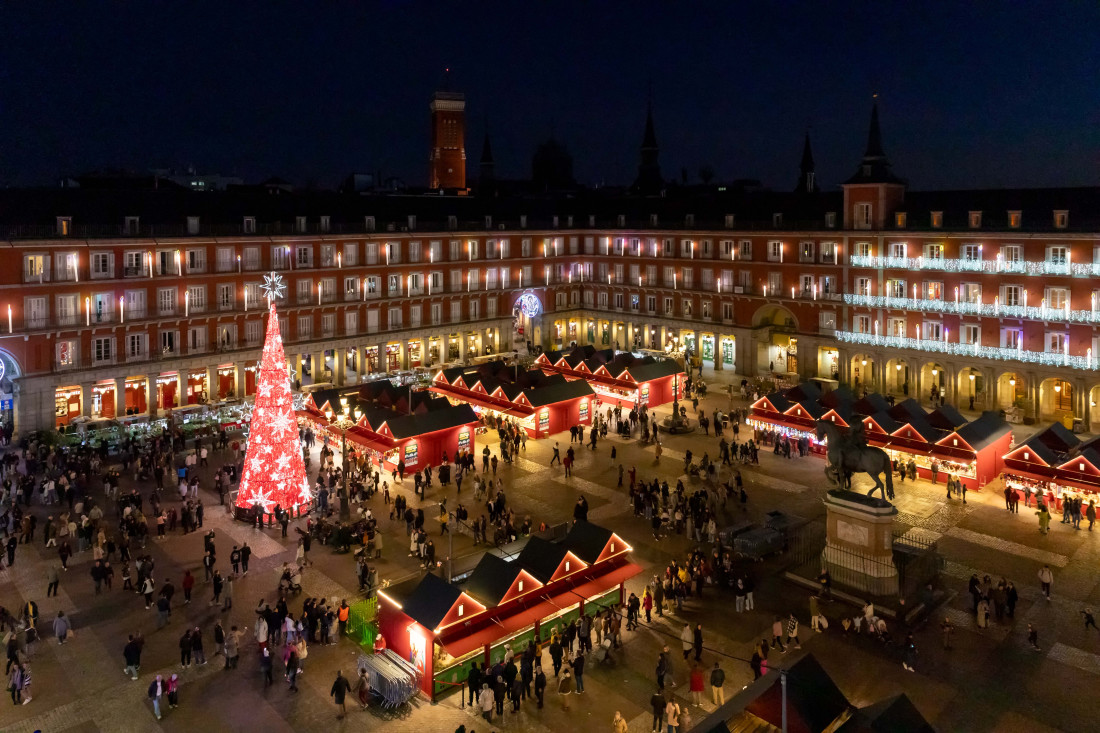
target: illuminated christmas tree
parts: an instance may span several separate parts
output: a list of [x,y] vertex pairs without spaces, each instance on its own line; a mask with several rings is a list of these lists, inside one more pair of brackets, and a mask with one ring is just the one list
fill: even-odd
[[268,325],[259,369],[256,395],[252,413],[246,453],[237,500],[237,507],[248,509],[260,504],[266,514],[272,512],[276,505],[286,509],[310,502],[312,498],[304,464],[274,299],[281,296],[286,287],[279,275],[272,273],[265,277],[264,290],[269,302]]

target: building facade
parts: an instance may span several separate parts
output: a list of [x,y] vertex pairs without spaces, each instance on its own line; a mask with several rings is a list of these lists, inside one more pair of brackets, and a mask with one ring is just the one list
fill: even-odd
[[1100,392],[1100,291],[1100,223],[1093,221],[1100,189],[912,192],[888,170],[875,114],[863,163],[841,192],[605,199],[481,201],[469,196],[240,196],[160,192],[140,195],[74,191],[0,191],[0,321],[0,405],[4,421],[22,433],[67,423],[77,416],[122,418],[251,394],[264,331],[260,284],[267,271],[280,271],[289,285],[278,311],[290,367],[303,383],[354,384],[380,372],[435,366],[530,345],[553,350],[575,344],[658,350],[687,345],[709,366],[747,376],[832,377],[859,389],[928,399],[933,388],[957,408],[1006,409],[1022,418],[1090,421]]

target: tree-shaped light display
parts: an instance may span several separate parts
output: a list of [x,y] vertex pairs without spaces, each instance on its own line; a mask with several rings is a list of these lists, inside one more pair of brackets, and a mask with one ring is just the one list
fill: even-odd
[[285,286],[280,276],[272,273],[265,277],[264,290],[269,303],[269,314],[246,453],[237,500],[237,507],[249,508],[260,505],[267,514],[277,505],[285,509],[308,503],[312,498],[303,460],[274,299],[281,296]]

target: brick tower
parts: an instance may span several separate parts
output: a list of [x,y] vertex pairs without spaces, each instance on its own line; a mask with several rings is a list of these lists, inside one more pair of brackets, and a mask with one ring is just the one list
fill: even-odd
[[464,142],[465,116],[465,101],[464,94],[450,91],[437,91],[433,96],[430,107],[432,123],[432,150],[431,154],[429,184],[431,189],[466,189],[466,156]]

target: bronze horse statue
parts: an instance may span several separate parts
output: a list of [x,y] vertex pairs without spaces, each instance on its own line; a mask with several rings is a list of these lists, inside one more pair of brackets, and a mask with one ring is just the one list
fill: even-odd
[[[877,490],[883,493],[883,498],[894,499],[891,460],[885,451],[876,447],[867,446],[865,439],[860,439],[862,424],[846,436],[836,425],[828,421],[817,420],[816,425],[816,433],[818,440],[827,439],[827,459],[830,466],[836,473],[836,479],[841,488],[850,488],[851,473],[864,472],[871,476],[876,485],[867,492],[869,497]],[[884,473],[884,482],[878,477]]]

